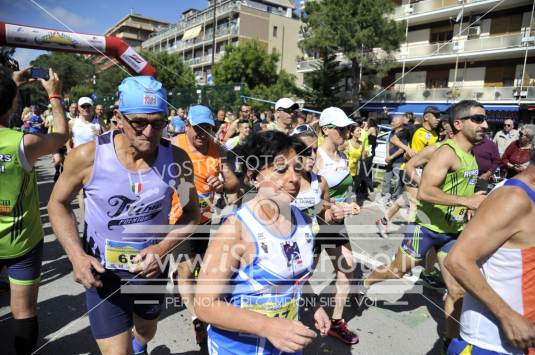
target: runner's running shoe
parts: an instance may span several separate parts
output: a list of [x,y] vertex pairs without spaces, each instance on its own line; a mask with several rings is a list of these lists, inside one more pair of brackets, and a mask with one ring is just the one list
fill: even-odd
[[375,221],[375,223],[378,229],[378,233],[380,236],[380,237],[385,239],[388,238],[388,220],[384,217],[381,218]]
[[437,290],[445,289],[447,287],[446,286],[442,279],[439,271],[435,269],[431,273],[427,273],[424,271],[421,272],[419,282],[423,284],[424,286]]
[[331,327],[329,331],[328,330],[328,335],[332,336],[338,339],[344,343],[350,345],[358,344],[359,340],[358,335],[347,328],[347,325],[343,319],[337,320],[331,319]]

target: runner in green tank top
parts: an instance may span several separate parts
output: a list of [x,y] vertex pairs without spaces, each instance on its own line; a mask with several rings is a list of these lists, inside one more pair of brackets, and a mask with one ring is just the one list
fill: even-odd
[[10,305],[13,316],[10,326],[14,335],[13,343],[3,344],[9,353],[12,348],[17,355],[33,353],[37,342],[38,332],[38,324],[36,309],[43,250],[43,229],[41,224],[37,186],[34,165],[39,157],[54,153],[68,141],[68,130],[61,101],[61,84],[56,74],[49,69],[49,80],[39,79],[49,96],[51,104],[55,130],[50,135],[26,134],[8,128],[10,116],[18,109],[17,95],[18,87],[27,82],[30,77],[30,68],[12,73],[0,67],[0,246],[0,269],[7,268],[10,284]]
[[450,124],[455,134],[453,138],[445,142],[438,148],[425,167],[418,191],[419,205],[415,224],[409,226],[400,249],[391,264],[379,267],[364,280],[361,292],[365,293],[370,286],[385,279],[401,278],[415,266],[423,264],[427,252],[431,247],[436,247],[443,277],[448,290],[445,301],[446,330],[444,344],[446,349],[451,338],[458,336],[458,318],[463,292],[462,288],[442,266],[447,252],[451,249],[464,225],[465,216],[468,210],[475,210],[484,199],[484,195],[473,193],[478,174],[478,168],[471,151],[474,145],[483,139],[487,127],[485,109],[478,101],[464,100],[454,105],[450,110]]

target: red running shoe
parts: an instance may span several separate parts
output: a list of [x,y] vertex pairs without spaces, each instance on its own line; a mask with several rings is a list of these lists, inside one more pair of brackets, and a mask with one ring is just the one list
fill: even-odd
[[328,330],[328,335],[332,336],[338,339],[344,343],[350,345],[358,344],[359,340],[358,335],[347,328],[347,325],[343,319],[339,320],[331,320],[331,327],[329,331]]

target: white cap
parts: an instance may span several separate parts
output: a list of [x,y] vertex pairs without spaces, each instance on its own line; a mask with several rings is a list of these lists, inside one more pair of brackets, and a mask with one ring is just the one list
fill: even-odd
[[354,124],[355,122],[348,118],[344,111],[337,107],[328,107],[321,112],[319,123],[321,127],[328,125],[333,125],[337,127],[345,127]]
[[93,100],[91,98],[87,97],[80,97],[78,101],[78,105],[79,107],[86,104],[90,104],[92,106],[94,105]]
[[292,100],[288,98],[282,98],[278,100],[275,105],[275,110],[279,110],[280,108],[285,109],[292,109],[296,110],[299,109],[299,105]]

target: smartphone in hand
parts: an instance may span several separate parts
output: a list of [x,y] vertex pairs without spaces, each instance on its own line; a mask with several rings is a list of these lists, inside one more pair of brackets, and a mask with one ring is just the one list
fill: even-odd
[[32,67],[30,73],[32,78],[36,79],[39,78],[46,80],[49,80],[49,70],[44,68]]

